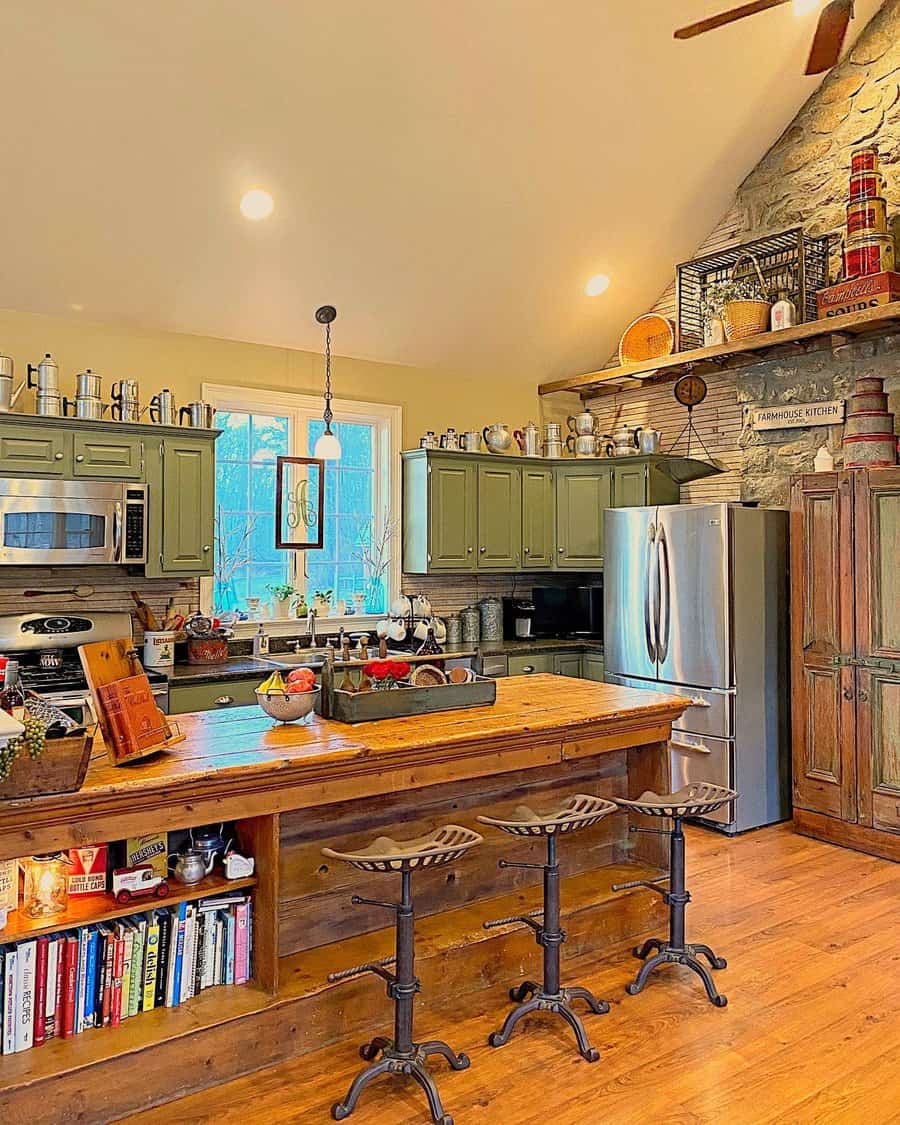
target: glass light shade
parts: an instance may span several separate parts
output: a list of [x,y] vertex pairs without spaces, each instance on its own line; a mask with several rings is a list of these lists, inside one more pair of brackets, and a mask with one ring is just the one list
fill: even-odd
[[318,459],[325,460],[340,460],[342,453],[340,442],[334,434],[325,432],[317,440],[315,444],[313,456]]
[[34,918],[46,917],[65,912],[68,904],[68,861],[59,855],[32,856],[24,862],[25,878],[23,903],[25,913]]

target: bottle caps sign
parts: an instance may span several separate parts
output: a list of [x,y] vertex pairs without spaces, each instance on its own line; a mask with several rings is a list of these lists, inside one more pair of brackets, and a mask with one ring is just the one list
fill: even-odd
[[754,409],[751,412],[751,425],[754,430],[761,431],[788,428],[837,425],[843,423],[845,414],[845,400],[799,404],[795,403]]

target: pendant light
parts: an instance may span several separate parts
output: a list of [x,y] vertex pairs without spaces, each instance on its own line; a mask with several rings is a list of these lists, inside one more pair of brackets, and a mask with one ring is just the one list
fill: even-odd
[[317,322],[325,325],[326,346],[325,351],[325,382],[323,419],[325,423],[325,431],[316,441],[314,449],[314,457],[321,460],[340,460],[342,452],[339,440],[330,427],[334,416],[331,409],[332,394],[331,389],[331,324],[338,314],[334,306],[326,305],[316,309],[315,317]]

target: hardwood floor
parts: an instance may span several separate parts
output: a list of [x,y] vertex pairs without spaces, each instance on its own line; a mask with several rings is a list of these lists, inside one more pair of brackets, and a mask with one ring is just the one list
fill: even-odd
[[[493,1051],[484,1041],[506,1012],[505,995],[474,994],[456,1008],[426,1015],[416,1029],[420,1039],[438,1035],[471,1055],[472,1069],[455,1074],[439,1063],[433,1069],[454,1125],[578,1125],[600,1119],[607,1125],[680,1125],[782,1123],[793,1125],[883,1125],[900,1119],[900,865],[795,835],[789,826],[778,826],[731,840],[697,829],[689,830],[687,882],[695,900],[688,908],[688,940],[708,941],[730,964],[715,977],[730,1003],[723,1011],[709,1005],[699,981],[681,967],[668,967],[655,975],[638,998],[623,992],[637,965],[626,947],[599,961],[592,955],[564,963],[564,983],[583,983],[612,1003],[610,1015],[586,1017],[592,1042],[602,1053],[597,1065],[581,1061],[564,1027],[547,1016],[522,1023],[507,1047]],[[360,1064],[356,1043],[347,1042],[126,1119],[129,1125],[324,1123]],[[423,1125],[429,1120],[419,1089],[383,1079],[368,1089],[351,1121],[364,1125]],[[382,986],[372,979],[372,997],[387,1006]]]

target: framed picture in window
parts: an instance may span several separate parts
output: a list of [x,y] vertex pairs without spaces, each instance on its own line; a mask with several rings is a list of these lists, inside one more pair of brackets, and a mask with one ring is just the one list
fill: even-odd
[[276,460],[276,548],[290,550],[322,549],[323,545],[324,511],[324,483],[325,463],[320,459],[279,455]]

